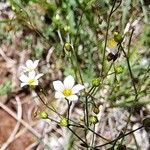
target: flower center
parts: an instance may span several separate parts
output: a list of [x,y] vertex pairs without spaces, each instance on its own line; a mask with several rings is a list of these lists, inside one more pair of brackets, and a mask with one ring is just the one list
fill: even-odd
[[35,85],[34,84],[35,81],[32,79],[31,78],[28,82],[29,86]]
[[68,96],[72,95],[72,90],[70,89],[65,89],[63,92],[64,96]]
[[114,39],[110,39],[109,41],[108,39],[108,46],[107,44],[108,48],[112,49],[116,47],[117,46],[117,42],[114,41]]

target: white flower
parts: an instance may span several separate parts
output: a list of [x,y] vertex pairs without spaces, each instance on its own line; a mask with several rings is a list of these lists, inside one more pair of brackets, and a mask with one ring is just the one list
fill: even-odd
[[118,47],[119,47],[117,42],[113,39],[112,39],[108,40],[108,41],[106,49],[109,53],[113,53],[115,55],[118,51]]
[[35,71],[36,67],[37,68],[39,61],[40,60],[31,61],[33,60],[27,60],[25,64],[27,64],[25,66],[21,66],[21,67],[23,70],[23,72],[30,72]]
[[65,98],[71,101],[76,101],[78,100],[78,96],[76,94],[81,90],[85,88],[84,86],[80,84],[74,85],[75,83],[74,78],[70,75],[65,78],[63,84],[62,82],[58,80],[53,82],[54,89],[56,90],[55,94],[55,98],[58,99],[63,99],[61,98],[65,99]]
[[24,74],[21,75],[19,79],[20,79],[22,83],[21,82],[21,87],[26,86],[24,85],[34,86],[38,85],[38,80],[42,75],[43,77],[43,74],[39,74],[35,75],[37,74],[33,71],[31,72],[29,72],[28,76]]

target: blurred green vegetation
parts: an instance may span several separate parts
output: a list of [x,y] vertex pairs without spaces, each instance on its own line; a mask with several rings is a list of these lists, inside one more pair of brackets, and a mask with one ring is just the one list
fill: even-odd
[[[77,58],[81,68],[81,73],[83,77],[83,81],[87,83],[91,83],[93,79],[99,77],[102,66],[102,56],[108,22],[107,22],[109,14],[115,0],[63,0],[9,0],[9,11],[13,12],[13,16],[10,20],[8,14],[3,13],[7,16],[0,20],[0,36],[1,42],[11,44],[13,36],[21,31],[22,36],[20,44],[18,48],[20,51],[24,49],[31,49],[31,58],[36,59],[44,59],[49,49],[53,46],[55,47],[55,57],[56,62],[51,61],[50,63],[60,63],[57,59],[61,59],[60,69],[62,69],[65,75],[71,74],[74,75],[74,72],[77,72],[77,65],[75,60],[70,61],[71,55],[66,53],[63,48],[64,44],[69,41],[72,44],[77,55]],[[129,56],[132,70],[137,88],[139,93],[138,98],[140,103],[148,102],[146,95],[150,92],[149,89],[149,60],[150,56],[149,53],[150,43],[149,39],[150,35],[149,17],[148,9],[149,10],[148,4],[145,1],[139,0],[127,0],[122,2],[119,8],[112,14],[108,34],[108,39],[112,38],[114,31],[118,31],[123,35],[127,23],[131,24],[135,21],[139,21],[137,25],[139,29],[132,38]],[[112,104],[114,106],[128,107],[131,106],[134,99],[134,91],[126,61],[124,57],[120,57],[113,63],[113,67],[109,70],[110,75],[104,80],[103,85],[99,88],[104,89],[108,89],[107,98]],[[114,67],[117,65],[123,66],[123,72],[116,75]],[[105,71],[109,68],[112,62],[106,62]],[[124,45],[126,51],[128,46],[127,41]],[[128,40],[130,36],[130,32],[126,36]],[[121,0],[117,0],[116,5],[117,6]],[[95,93],[96,97],[100,95],[99,93]],[[73,69],[72,63],[75,65]],[[77,78],[80,82],[78,75]],[[123,56],[122,52],[120,56]]]

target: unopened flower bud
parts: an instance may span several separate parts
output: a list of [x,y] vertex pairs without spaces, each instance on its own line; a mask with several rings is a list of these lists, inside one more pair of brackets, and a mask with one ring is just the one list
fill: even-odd
[[40,112],[40,117],[43,119],[48,119],[48,115],[47,112],[43,111],[44,112]]
[[98,87],[100,84],[100,79],[98,78],[96,78],[92,80],[92,84],[94,87]]
[[70,26],[66,26],[65,25],[64,30],[66,33],[70,31]]
[[119,43],[120,41],[121,43],[123,39],[121,34],[117,32],[114,32],[114,40]]
[[72,49],[72,45],[69,43],[65,43],[64,47],[66,51],[71,51]]
[[58,20],[60,19],[60,15],[58,14],[56,14],[55,19]]
[[99,112],[99,108],[95,106],[92,108],[92,111],[96,114],[100,113]]
[[98,120],[97,116],[91,116],[93,115],[89,116],[89,121],[91,124],[95,124],[99,121]]
[[121,66],[116,66],[115,68],[115,72],[118,74],[122,73],[123,71],[123,67]]
[[63,127],[67,127],[68,125],[68,119],[66,118],[62,118],[59,123],[59,125]]

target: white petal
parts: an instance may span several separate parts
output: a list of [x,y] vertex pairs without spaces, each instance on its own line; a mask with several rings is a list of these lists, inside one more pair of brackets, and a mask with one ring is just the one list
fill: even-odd
[[25,86],[26,85],[28,84],[26,83],[21,83],[21,87]]
[[26,69],[28,68],[24,66],[20,66],[19,69],[27,70]]
[[110,48],[106,47],[106,49],[109,53],[113,53],[115,55],[117,53],[119,46],[117,45],[116,47],[112,48]]
[[55,92],[55,97],[56,99],[60,99],[66,97],[60,92]]
[[36,79],[38,79],[44,75],[45,74],[40,74],[42,73],[38,74],[37,74],[35,78]]
[[30,68],[34,65],[32,60],[28,60],[26,61],[26,65],[29,69]]
[[111,50],[111,49],[107,47],[106,46],[106,49],[110,54]]
[[38,80],[35,80],[33,84],[34,85],[38,85]]
[[117,45],[116,47],[112,49],[112,53],[115,55],[118,51],[119,46]]
[[75,82],[73,77],[71,75],[67,76],[64,80],[64,84],[65,88],[70,89],[72,88]]
[[23,66],[19,66],[18,70],[19,74],[22,74],[26,72],[27,68],[28,67]]
[[63,92],[64,88],[64,86],[62,82],[58,80],[56,81],[54,81],[53,84],[55,90],[59,92]]
[[28,81],[28,77],[26,75],[22,74],[19,78],[22,82],[27,82]]
[[78,96],[76,95],[72,95],[67,97],[66,98],[70,101],[76,102],[78,100]]
[[35,71],[31,71],[33,72],[29,72],[29,79],[35,79],[35,75],[36,75]]
[[34,69],[38,66],[39,60],[35,60],[34,63]]
[[75,85],[72,89],[74,95],[75,94],[79,92],[81,90],[85,88],[83,85],[79,84]]

